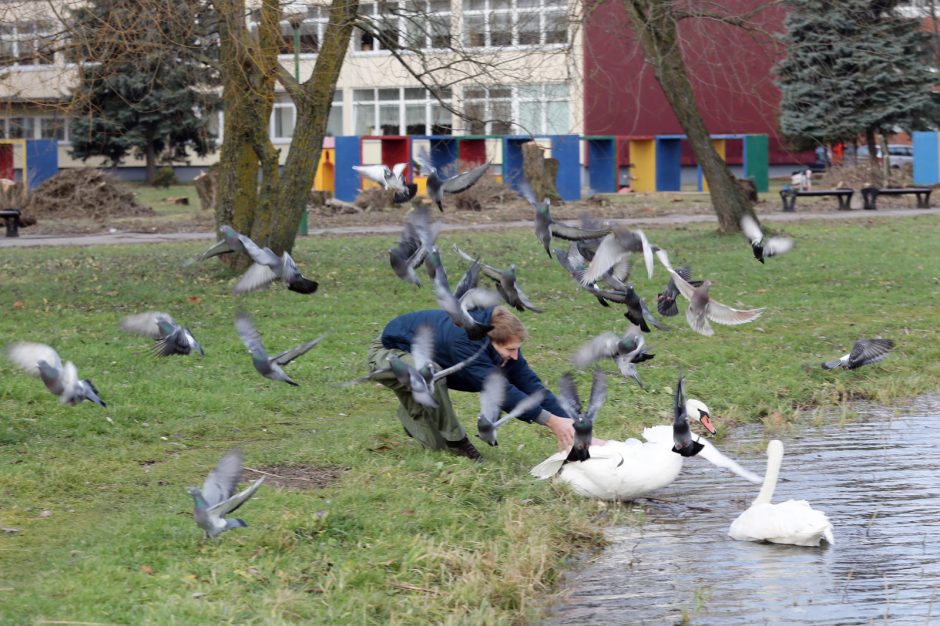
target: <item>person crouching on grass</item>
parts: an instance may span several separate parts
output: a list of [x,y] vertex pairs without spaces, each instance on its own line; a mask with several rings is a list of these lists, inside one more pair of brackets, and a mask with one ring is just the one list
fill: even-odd
[[[504,306],[473,310],[471,314],[480,324],[493,326],[488,333],[489,344],[481,354],[462,369],[435,383],[431,392],[439,408],[429,408],[415,401],[407,388],[397,381],[393,373],[388,372],[372,378],[396,392],[400,404],[396,414],[408,434],[429,449],[448,449],[455,454],[476,460],[482,457],[469,440],[455,413],[447,389],[480,393],[485,379],[494,367],[502,368],[508,382],[503,410],[510,411],[529,395],[544,389],[545,394],[541,404],[520,415],[519,420],[547,426],[556,437],[560,450],[571,447],[574,435],[573,425],[551,391],[546,388],[521,354],[521,345],[529,335],[522,322]],[[428,325],[434,332],[434,363],[441,369],[445,369],[476,354],[487,339],[471,340],[463,329],[454,324],[446,312],[435,309],[408,313],[392,319],[368,349],[368,366],[371,373],[388,366],[388,356],[395,355],[414,366],[410,352],[412,340],[418,328]]]

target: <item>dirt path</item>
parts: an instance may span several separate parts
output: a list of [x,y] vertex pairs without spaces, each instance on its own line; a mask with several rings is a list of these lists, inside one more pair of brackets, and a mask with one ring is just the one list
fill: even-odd
[[[0,237],[0,248],[43,246],[83,246],[119,244],[159,243],[177,241],[211,240],[216,237],[212,231],[202,232],[158,233],[142,233],[124,232],[66,236],[46,235],[31,236],[23,235],[17,238]],[[930,215],[940,215],[940,208],[924,209],[900,209],[869,211],[860,210],[815,212],[773,213],[761,215],[761,221],[774,223],[810,220],[845,221]],[[626,226],[662,226],[698,223],[713,223],[716,217],[711,214],[693,214],[614,219],[610,221]],[[398,224],[377,224],[366,226],[347,226],[310,229],[309,236],[348,236],[378,234],[398,234],[402,227]],[[511,228],[532,228],[532,221],[522,220],[476,224],[459,224],[447,223],[445,214],[443,231],[477,231],[500,230]]]

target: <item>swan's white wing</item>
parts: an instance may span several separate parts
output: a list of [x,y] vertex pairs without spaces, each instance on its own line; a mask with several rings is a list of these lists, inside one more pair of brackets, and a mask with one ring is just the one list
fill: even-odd
[[539,479],[546,479],[552,477],[560,470],[566,459],[568,454],[567,450],[556,453],[549,457],[531,469],[529,473]]
[[764,308],[749,310],[738,310],[711,299],[706,306],[705,312],[708,318],[717,323],[725,325],[738,325],[752,321],[758,318],[764,310]]
[[648,442],[662,444],[667,444],[670,448],[674,445],[673,436],[673,427],[670,425],[659,425],[651,427],[645,428],[642,434],[643,438]]
[[735,474],[753,483],[758,484],[762,483],[762,478],[756,474],[742,467],[736,462],[722,453],[712,444],[708,441],[703,439],[698,439],[704,446],[697,456],[703,457],[717,467],[729,470]]
[[6,348],[6,355],[14,364],[33,376],[40,376],[38,365],[39,361],[44,361],[58,369],[62,369],[62,362],[56,351],[46,344],[19,341],[11,344]]

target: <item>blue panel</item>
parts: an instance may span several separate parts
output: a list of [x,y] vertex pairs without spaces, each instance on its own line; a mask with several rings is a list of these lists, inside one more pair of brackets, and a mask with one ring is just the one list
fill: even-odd
[[335,141],[335,198],[349,202],[354,201],[358,194],[359,186],[359,176],[351,167],[355,165],[360,165],[360,136],[336,136]]
[[552,157],[558,161],[558,169],[556,181],[556,188],[562,199],[568,201],[581,199],[580,143],[580,138],[576,135],[556,135],[551,138]]
[[926,186],[940,184],[940,132],[919,131],[913,133],[913,149],[914,153],[913,170],[913,181],[914,185]]
[[452,174],[457,173],[449,171],[451,165],[457,161],[458,142],[455,137],[449,137],[433,136],[428,138],[430,143],[430,156],[433,166],[440,172],[447,174]]
[[523,144],[532,141],[532,137],[527,137],[505,136],[503,139],[503,177],[504,183],[514,190],[518,191],[517,185],[523,174],[523,157],[522,148]]
[[612,137],[609,138],[586,138],[588,154],[588,177],[590,193],[611,193],[617,191],[616,140]]
[[55,175],[58,171],[58,154],[57,141],[52,139],[41,139],[37,140],[26,140],[26,159],[27,171],[26,175],[27,189],[32,189]]
[[655,145],[656,171],[656,191],[681,191],[681,151],[680,136],[657,136]]

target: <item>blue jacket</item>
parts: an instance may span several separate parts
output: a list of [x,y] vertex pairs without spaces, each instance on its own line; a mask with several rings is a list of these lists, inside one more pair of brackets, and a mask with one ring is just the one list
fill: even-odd
[[[435,309],[404,314],[390,321],[385,327],[381,336],[384,348],[410,351],[412,338],[419,327],[430,326],[434,332],[434,362],[442,368],[447,368],[471,356],[479,350],[485,340],[470,340],[464,329],[455,326],[446,312]],[[556,398],[527,364],[520,350],[518,359],[508,362],[503,370],[508,382],[503,410],[510,411],[527,396],[541,389],[545,389],[546,393],[540,407],[534,407],[518,418],[529,423],[537,419],[543,409],[557,416],[566,416]],[[499,367],[504,360],[492,345],[488,345],[485,351],[476,359],[461,370],[446,377],[447,388],[460,391],[480,392],[486,377],[494,367]],[[478,321],[484,324],[488,323],[492,314],[492,308],[473,310],[470,314]]]

